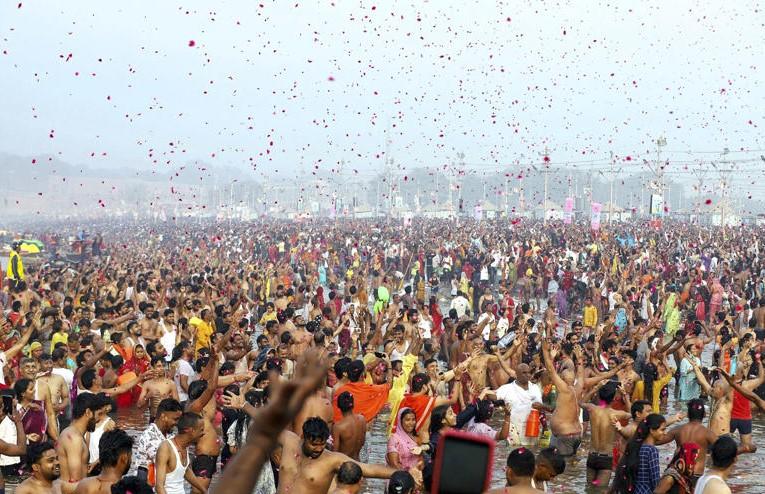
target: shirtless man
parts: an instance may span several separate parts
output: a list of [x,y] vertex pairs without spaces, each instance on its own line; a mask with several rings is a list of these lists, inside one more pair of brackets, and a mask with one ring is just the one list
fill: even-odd
[[666,432],[664,438],[656,442],[656,445],[664,444],[668,442],[675,441],[677,448],[681,448],[683,444],[691,442],[699,445],[699,459],[696,463],[693,478],[693,487],[698,479],[703,475],[706,461],[707,449],[717,440],[718,436],[711,430],[702,424],[705,416],[704,402],[699,399],[692,399],[687,404],[687,409],[688,423]]
[[596,486],[608,486],[613,468],[613,457],[614,439],[616,430],[614,424],[621,420],[630,419],[630,413],[613,409],[611,406],[618,390],[615,382],[609,381],[598,390],[598,396],[606,405],[600,406],[585,402],[581,406],[589,412],[592,434],[590,450],[587,457],[587,483]]
[[225,348],[234,331],[230,328],[225,335],[217,344],[212,346],[207,363],[201,373],[200,379],[190,383],[188,390],[189,402],[185,411],[199,414],[203,421],[203,434],[196,443],[196,455],[191,467],[194,474],[199,479],[200,485],[204,486],[204,490],[192,489],[192,494],[200,494],[207,490],[217,467],[217,460],[222,447],[222,442],[214,425],[216,413],[216,401],[212,399],[218,387],[226,386],[235,382],[245,382],[251,377],[247,374],[237,374],[219,377],[218,366],[218,356],[221,348]]
[[16,489],[16,494],[73,494],[76,483],[63,482],[59,480],[61,469],[57,453],[52,443],[47,442],[29,444],[27,455],[27,460],[31,468],[32,472],[31,476],[22,482]]
[[361,489],[362,485],[361,481],[363,477],[361,469],[358,464],[349,461],[342,464],[338,470],[335,487],[330,494],[357,494]]
[[532,487],[533,477],[535,471],[536,461],[534,455],[530,449],[522,447],[510,452],[508,456],[506,472],[507,487],[500,488],[487,491],[487,494],[542,494],[542,491]]
[[330,393],[327,387],[324,386],[307,398],[301,410],[296,417],[290,430],[302,437],[302,424],[310,417],[321,417],[332,429],[334,418],[334,411],[330,397]]
[[[605,373],[593,378],[585,379],[583,366],[578,364],[576,376],[570,371],[564,371],[560,376],[555,369],[550,351],[550,344],[547,338],[542,339],[542,355],[545,367],[558,391],[556,406],[550,421],[552,435],[551,446],[556,447],[562,456],[574,456],[581,444],[582,426],[579,420],[579,403],[583,390],[611,377],[631,362],[627,361]],[[574,351],[575,360],[581,363],[584,359],[581,347],[577,346]]]
[[99,442],[99,462],[101,466],[101,472],[96,476],[85,478],[77,484],[74,494],[111,494],[111,486],[128,473],[131,463],[133,440],[124,430],[115,429],[104,433]]
[[293,349],[294,355],[300,355],[308,349],[313,341],[313,335],[305,329],[305,323],[300,324],[291,332],[293,341]]
[[[709,429],[717,436],[735,432],[731,428],[735,425],[741,437],[741,445],[739,449],[739,454],[746,453],[752,453],[756,451],[756,446],[752,443],[751,428],[751,411],[748,400],[745,395],[736,391],[723,379],[718,380],[712,388],[698,366],[694,365],[697,378],[704,392],[716,400],[712,406]],[[743,377],[747,375],[749,366],[744,363],[740,363],[736,370],[735,377],[727,376],[738,383],[740,388],[750,392],[760,386],[765,378],[762,361],[758,361],[759,374],[757,378],[747,380]],[[748,414],[750,419],[740,418],[732,419],[734,405],[744,417]],[[727,375],[723,370],[717,369],[723,376]]]
[[[493,364],[499,365],[505,373],[512,377],[516,376],[515,371],[507,366],[504,360],[513,350],[512,346],[504,357],[484,352],[485,344],[479,331],[469,336],[469,340],[471,351],[470,362],[467,368],[467,372],[470,379],[470,387],[471,395],[468,403],[472,401],[478,393],[488,386],[487,380],[491,380],[492,376],[489,372],[489,366]],[[495,389],[504,384],[504,382],[491,382],[489,387]]]
[[40,373],[37,374],[35,390],[35,399],[42,401],[49,400],[57,416],[63,414],[70,404],[70,397],[68,385],[65,380],[61,375],[53,373],[53,362],[50,357],[44,355],[41,359],[41,366]]
[[363,415],[353,413],[354,400],[350,392],[346,391],[338,396],[337,405],[344,417],[332,427],[332,438],[334,451],[344,454],[357,461],[359,460],[359,454],[365,442],[367,428],[367,424]]
[[[325,450],[326,444],[330,434],[327,424],[321,418],[315,417],[305,421],[303,425],[303,437],[302,441],[297,435],[289,431],[285,431],[281,434],[279,442],[283,445],[283,451],[278,490],[278,494],[298,493],[305,494],[323,494],[328,492],[335,475],[343,463],[352,460],[344,454]],[[388,466],[358,463],[365,477],[378,478],[389,478],[396,471]]]
[[65,482],[75,483],[86,477],[88,471],[89,453],[88,445],[85,437],[87,432],[94,432],[96,425],[96,412],[102,407],[101,400],[94,393],[80,393],[74,401],[72,409],[73,420],[69,426],[61,432],[56,448],[61,467],[61,475]]
[[153,422],[156,415],[156,411],[159,404],[163,399],[168,398],[179,399],[177,388],[174,382],[167,377],[167,371],[166,360],[162,356],[152,357],[151,364],[155,377],[146,381],[143,385],[141,391],[137,404],[138,408],[144,408],[148,401],[150,408],[150,422]]
[[217,468],[217,460],[221,450],[222,444],[214,424],[216,409],[216,402],[212,399],[218,386],[218,380],[217,352],[214,345],[208,361],[200,376],[202,378],[189,384],[189,403],[184,411],[200,415],[202,419],[202,433],[196,441],[196,455],[190,469],[205,489],[192,488],[192,494],[202,494],[206,491]]

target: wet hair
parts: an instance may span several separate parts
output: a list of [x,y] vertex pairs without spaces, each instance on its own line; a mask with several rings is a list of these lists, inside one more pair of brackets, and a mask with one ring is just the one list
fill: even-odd
[[[90,350],[82,350],[81,352],[77,354],[76,359],[75,358],[77,367],[82,367],[84,364],[86,359],[86,355],[89,353],[94,353]],[[71,339],[67,340],[70,341],[74,341]]]
[[430,379],[428,374],[422,373],[418,373],[413,376],[411,383],[411,392],[414,393],[422,391],[425,386],[429,383]]
[[352,394],[348,391],[344,391],[338,396],[337,403],[338,408],[344,413],[348,411],[352,411],[354,406],[354,399]]
[[180,402],[172,398],[166,398],[161,401],[157,407],[155,416],[158,417],[164,413],[183,412],[183,408],[180,403]]
[[605,384],[598,390],[598,394],[599,398],[609,404],[612,402],[616,395],[617,387],[616,382],[610,381]]
[[194,370],[198,373],[201,373],[204,368],[206,367],[209,362],[209,356],[200,356],[195,362],[194,366]]
[[171,359],[172,362],[179,360],[183,354],[183,352],[187,349],[190,344],[188,341],[184,341],[182,340],[179,344],[174,347],[172,352]]
[[150,363],[151,367],[154,367],[158,362],[162,362],[164,367],[165,362],[165,358],[162,356],[157,355],[157,356],[152,357]]
[[432,410],[430,420],[429,433],[431,437],[437,433],[444,427],[442,423],[446,416],[451,405],[443,405],[436,407]]
[[666,422],[665,418],[659,414],[652,413],[638,425],[635,433],[632,439],[628,442],[623,456],[617,468],[612,491],[620,493],[633,492],[636,484],[640,462],[640,450],[646,438],[650,435],[650,431],[657,429]]
[[729,436],[721,436],[710,446],[709,450],[711,454],[713,466],[717,468],[725,469],[732,465],[737,456],[737,451],[738,447],[734,439]]
[[111,360],[112,368],[116,369],[120,369],[124,364],[124,360],[122,356],[120,355],[111,355]]
[[644,364],[642,371],[642,375],[644,383],[644,398],[652,403],[653,401],[653,384],[656,379],[658,379],[658,370],[655,364],[648,362]]
[[72,416],[74,420],[80,418],[85,414],[87,410],[91,410],[94,413],[100,408],[98,399],[96,395],[92,393],[80,393],[75,399],[72,406]]
[[529,448],[521,447],[510,452],[507,461],[507,467],[512,471],[513,475],[520,477],[532,477],[535,470],[536,461],[533,453]]
[[198,414],[190,412],[184,412],[180,418],[177,424],[178,433],[183,433],[188,430],[194,428],[201,419],[202,421],[202,417]]
[[303,436],[305,440],[310,441],[320,440],[321,441],[327,441],[330,435],[329,427],[325,421],[319,417],[309,417],[304,423],[302,427]]
[[400,470],[395,472],[394,472],[390,478],[387,491],[387,494],[407,494],[413,491],[415,484],[414,480],[410,473],[406,471]]
[[45,442],[35,443],[31,443],[27,445],[25,458],[30,470],[32,465],[38,463],[46,452],[52,449],[56,449],[52,442],[46,441]]
[[208,384],[206,380],[196,380],[189,384],[188,388],[188,392],[189,400],[194,400],[198,398],[207,390]]
[[66,348],[62,347],[55,348],[51,354],[51,359],[55,362],[59,361],[66,358],[68,352],[67,352]]
[[[234,429],[235,433],[235,442],[237,448],[241,448],[242,442],[245,438],[246,434],[245,433],[249,428],[251,417],[243,410],[239,410],[235,418],[236,424]],[[245,401],[253,407],[258,408],[264,404],[266,399],[264,391],[251,389],[245,393]]]
[[476,405],[477,407],[477,412],[475,418],[475,422],[485,422],[489,420],[493,414],[494,406],[491,400],[479,400]]
[[363,361],[359,360],[354,360],[349,364],[348,373],[349,380],[352,382],[358,382],[364,374],[365,368]]
[[82,373],[81,380],[84,389],[88,390],[92,388],[97,376],[95,369],[87,369]]
[[362,471],[359,465],[352,461],[347,461],[340,465],[337,475],[337,483],[344,485],[356,485],[361,481],[362,475]]
[[645,406],[652,407],[652,403],[647,400],[638,400],[632,403],[630,412],[633,419],[636,419],[638,414],[642,412]]
[[153,488],[146,482],[140,479],[136,476],[125,476],[111,486],[111,494],[154,494]]
[[123,430],[119,429],[115,429],[106,432],[102,435],[98,443],[99,453],[99,461],[102,467],[112,467],[116,466],[122,454],[132,455],[132,451],[134,440]]
[[687,404],[687,415],[689,420],[703,420],[705,416],[705,411],[704,402],[700,399],[696,398],[691,400]]
[[342,357],[336,361],[333,367],[336,378],[340,380],[343,376],[343,374],[347,374],[349,369],[350,363],[353,361],[347,357]]
[[29,379],[25,378],[21,378],[14,383],[13,388],[16,395],[16,399],[20,401],[23,395],[27,390],[29,386],[33,381]]
[[555,473],[556,476],[565,473],[566,463],[564,457],[559,452],[557,448],[553,447],[548,447],[538,452],[538,460],[548,463]]

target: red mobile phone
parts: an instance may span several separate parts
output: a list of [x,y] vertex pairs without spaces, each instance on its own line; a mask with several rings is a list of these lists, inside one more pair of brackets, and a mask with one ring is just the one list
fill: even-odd
[[458,431],[450,430],[441,435],[437,447],[431,492],[442,494],[473,494],[486,491],[489,487],[491,479],[495,441],[479,435]]

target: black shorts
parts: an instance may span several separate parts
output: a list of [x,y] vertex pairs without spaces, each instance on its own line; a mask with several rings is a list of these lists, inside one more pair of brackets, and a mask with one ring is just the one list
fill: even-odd
[[730,421],[730,432],[733,433],[737,431],[742,435],[747,435],[752,433],[752,419],[733,419],[733,417]]
[[193,472],[197,477],[211,479],[217,471],[217,456],[205,455],[199,455],[194,458],[191,466]]
[[594,452],[590,452],[587,457],[586,466],[589,469],[597,471],[606,470],[612,470],[613,466],[613,456],[607,454]]

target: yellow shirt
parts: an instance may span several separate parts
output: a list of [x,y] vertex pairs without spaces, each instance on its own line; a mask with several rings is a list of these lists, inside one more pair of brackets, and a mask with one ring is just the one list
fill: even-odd
[[594,305],[587,307],[585,306],[583,310],[583,326],[594,328],[596,327],[597,323],[598,316],[597,309]]
[[197,353],[201,348],[210,347],[210,343],[213,332],[213,327],[212,325],[197,317],[193,317],[189,320],[189,324],[197,327],[195,350]]
[[[662,388],[668,384],[672,378],[674,373],[674,369],[672,369],[668,374],[653,382],[653,388],[652,405],[653,413],[660,413],[660,396]],[[636,383],[634,388],[632,397],[633,401],[645,399],[644,381],[641,380]]]
[[263,315],[259,321],[259,325],[264,325],[269,321],[273,320],[277,320],[277,315],[276,311],[269,313],[267,310]]

